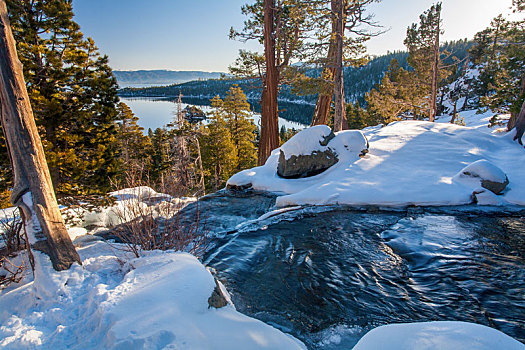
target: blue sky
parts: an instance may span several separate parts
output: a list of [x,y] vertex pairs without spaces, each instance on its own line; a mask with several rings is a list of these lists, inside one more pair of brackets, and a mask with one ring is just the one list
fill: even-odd
[[[254,49],[258,47],[256,43],[245,44],[229,40],[228,35],[231,26],[240,30],[244,19],[239,8],[248,0],[74,0],[75,19],[79,23],[84,34],[93,37],[101,52],[109,56],[111,66],[115,69],[137,70],[142,69],[197,70],[226,72],[228,65],[234,61],[240,48]],[[475,33],[489,25],[491,19],[500,13],[508,13],[512,0],[443,0],[444,40],[472,38]],[[380,54],[395,50],[404,49],[403,42],[407,28],[412,22],[417,22],[420,14],[431,6],[434,1],[424,0],[384,0],[371,9],[377,21],[390,31],[369,41],[369,54]]]

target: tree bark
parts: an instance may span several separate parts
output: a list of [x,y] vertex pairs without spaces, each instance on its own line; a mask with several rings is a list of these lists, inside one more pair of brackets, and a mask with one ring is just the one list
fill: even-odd
[[75,262],[81,264],[81,260],[72,243],[59,210],[52,184],[40,137],[37,130],[23,76],[22,66],[17,56],[15,43],[9,23],[6,5],[4,0],[0,0],[0,86],[1,120],[12,164],[14,177],[14,187],[10,199],[12,204],[17,206],[23,211],[24,223],[33,247],[46,253],[51,259],[54,268],[59,271],[67,269]]
[[279,79],[275,55],[274,16],[275,0],[264,0],[264,42],[266,66],[266,71],[263,90],[261,98],[261,131],[258,156],[258,165],[263,165],[270,155],[272,150],[279,147],[278,118],[278,106],[277,102],[278,84]]
[[440,13],[441,9],[439,9],[438,14],[437,23],[437,27],[434,45],[434,53],[432,70],[431,93],[429,121],[434,123],[437,112],[437,99],[438,87],[439,65],[439,51],[440,29]]
[[515,126],[516,130],[516,133],[513,139],[513,140],[517,140],[520,145],[523,145],[522,140],[521,140],[524,134],[525,130],[525,100],[522,105],[521,110],[516,120]]
[[453,109],[453,113],[452,117],[450,121],[451,124],[453,124],[456,118],[457,112],[457,100],[455,100],[454,103]]
[[[330,39],[329,47],[327,57],[328,61],[323,71],[323,75],[331,77],[332,83],[327,86],[323,91],[321,91],[318,97],[311,125],[327,125],[330,108],[332,102],[334,89],[333,84],[333,79],[335,75],[335,61],[336,45],[335,38]],[[332,23],[333,27],[332,32],[335,33],[335,23]]]
[[331,4],[332,14],[336,16],[336,37],[335,35],[336,45],[335,73],[334,82],[334,98],[335,110],[333,130],[335,132],[343,130],[344,108],[344,97],[343,74],[343,49],[344,27],[343,23],[344,19],[344,7],[343,0],[331,0]]
[[[509,131],[513,129],[516,125],[518,118],[519,113],[517,113],[513,112],[507,124],[507,130]],[[519,98],[525,94],[525,73],[522,75],[520,89],[518,97]]]

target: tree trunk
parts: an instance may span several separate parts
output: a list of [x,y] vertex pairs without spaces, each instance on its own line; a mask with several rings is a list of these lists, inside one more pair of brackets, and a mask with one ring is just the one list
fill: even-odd
[[[507,130],[509,131],[513,129],[516,125],[519,113],[512,112],[514,113],[511,113],[511,117],[509,120],[507,124]],[[525,74],[523,74],[521,79],[521,83],[520,90],[518,97],[519,98],[525,94]]]
[[515,126],[516,130],[516,134],[513,139],[513,140],[517,140],[520,145],[523,145],[521,138],[523,137],[525,130],[525,100],[522,105],[521,110],[516,120]]
[[453,124],[456,118],[457,112],[457,100],[455,100],[454,103],[453,109],[453,113],[452,117],[450,121],[451,124]]
[[434,54],[432,70],[431,93],[429,120],[431,122],[435,122],[435,117],[437,113],[437,99],[438,87],[439,65],[439,49],[440,27],[440,12],[439,10],[437,21],[437,28],[435,40],[434,45]]
[[344,18],[344,6],[342,0],[331,0],[332,15],[336,16],[336,36],[335,34],[336,46],[335,73],[334,82],[334,98],[335,110],[333,130],[335,132],[343,130],[344,108],[344,97],[343,74],[343,44],[344,28],[343,24]]
[[258,165],[263,165],[270,155],[272,150],[279,147],[278,118],[278,108],[277,101],[278,83],[279,79],[276,65],[275,52],[274,21],[275,0],[264,0],[264,42],[266,66],[266,71],[263,90],[261,98],[261,130],[258,157]]
[[24,224],[30,238],[30,242],[35,248],[44,252],[50,256],[54,268],[59,271],[67,269],[75,262],[81,264],[81,260],[72,243],[59,210],[52,184],[41,141],[35,123],[23,76],[22,66],[17,56],[15,44],[10,27],[5,1],[0,0],[0,89],[1,115],[2,124],[13,169],[14,179],[14,186],[11,196],[11,203],[21,208],[24,219]]
[[[333,83],[326,86],[320,93],[317,100],[313,118],[311,124],[312,126],[317,125],[327,124],[331,104],[333,97],[334,88]],[[323,75],[331,77],[332,82],[335,75],[335,63],[336,43],[335,38],[331,38],[328,51],[327,58],[328,61],[323,71]],[[332,31],[335,35],[335,23],[332,23],[333,26]]]

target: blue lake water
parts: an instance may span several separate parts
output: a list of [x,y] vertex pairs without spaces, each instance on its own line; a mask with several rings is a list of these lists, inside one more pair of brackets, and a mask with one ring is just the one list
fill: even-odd
[[[128,105],[139,119],[138,124],[144,128],[146,134],[149,128],[154,129],[164,126],[173,120],[176,108],[176,104],[173,100],[169,100],[164,98],[128,98],[120,97],[121,101]],[[183,99],[182,108],[186,107],[188,104],[197,106],[205,112],[211,112],[212,108],[209,105],[209,100],[205,99]],[[313,112],[313,106],[305,106],[290,104],[286,104],[288,113],[293,113],[307,116],[310,112],[310,108]],[[295,122],[283,118],[279,118],[279,128],[283,125],[289,129],[293,128],[298,129],[304,128],[307,123],[303,122]],[[259,125],[260,117],[260,113],[254,112],[253,119],[256,125]]]

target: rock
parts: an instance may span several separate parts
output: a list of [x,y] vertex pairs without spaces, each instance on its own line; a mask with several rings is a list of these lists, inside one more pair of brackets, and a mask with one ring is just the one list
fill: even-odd
[[214,308],[221,308],[225,306],[229,303],[230,298],[229,297],[221,285],[219,281],[215,278],[215,281],[216,285],[212,294],[209,298],[208,301],[209,308],[213,307]]
[[508,177],[506,175],[502,170],[493,164],[486,160],[482,159],[475,162],[465,167],[457,174],[453,178],[454,181],[476,188],[480,186],[491,191],[495,194],[500,194],[506,187],[509,183]]
[[335,135],[327,125],[319,125],[304,130],[295,135],[287,142],[281,146],[279,156],[277,168],[277,173],[280,177],[287,178],[299,178],[313,176],[323,172],[341,160],[345,162],[352,162],[365,155],[368,151],[368,140],[360,130],[347,130],[339,132]]
[[499,182],[488,180],[482,179],[481,182],[481,186],[486,189],[487,189],[496,194],[500,194],[506,187],[509,183],[508,177],[505,174],[505,178],[504,182]]
[[280,151],[277,173],[280,176],[284,178],[297,178],[313,176],[323,172],[338,162],[337,155],[330,149],[323,151],[314,151],[309,155],[293,155],[288,159],[286,159],[284,152]]

